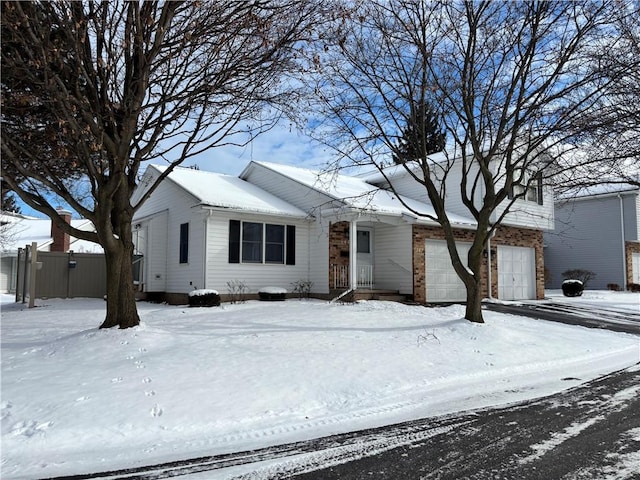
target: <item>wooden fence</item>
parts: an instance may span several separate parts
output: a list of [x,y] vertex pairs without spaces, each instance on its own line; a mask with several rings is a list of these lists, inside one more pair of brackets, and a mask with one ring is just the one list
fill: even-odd
[[[31,246],[19,251],[17,266],[16,291],[16,298],[19,302],[29,296],[29,289],[34,289],[34,298],[70,298],[79,297],[102,298],[106,293],[106,262],[103,254],[51,252],[37,252],[36,259],[36,265],[32,267]],[[31,276],[35,272],[35,282],[33,282]]]

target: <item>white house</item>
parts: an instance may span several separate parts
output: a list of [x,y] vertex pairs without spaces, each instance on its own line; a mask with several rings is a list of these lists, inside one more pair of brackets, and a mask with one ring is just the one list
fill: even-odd
[[[376,178],[323,173],[296,167],[264,162],[251,162],[238,177],[184,168],[175,169],[143,205],[134,218],[134,239],[138,252],[144,256],[142,287],[145,292],[159,295],[171,302],[186,302],[188,292],[196,288],[217,289],[223,296],[227,291],[227,281],[244,281],[252,294],[266,286],[290,287],[296,281],[312,281],[312,295],[324,298],[332,298],[346,291],[394,291],[422,303],[460,301],[465,299],[464,289],[450,262],[441,228],[434,222],[411,212],[434,213],[425,193],[404,180],[399,168],[395,185],[408,208]],[[518,211],[497,231],[486,254],[487,264],[483,278],[487,295],[505,299],[540,298],[544,295],[543,272],[542,230],[553,224],[553,206],[548,192],[540,190],[539,199],[518,201]],[[449,216],[456,230],[460,251],[467,250],[475,222],[451,201]],[[163,167],[149,166],[134,199],[142,195],[152,179],[162,172]]]
[[640,284],[640,188],[627,186],[602,186],[559,201],[555,205],[557,221],[557,229],[553,232],[545,232],[545,264],[551,275],[550,287],[559,288],[563,280],[562,272],[572,269],[582,269],[594,272],[597,276],[588,283],[587,288],[604,289],[609,285],[616,285],[622,289],[626,289],[629,283]]

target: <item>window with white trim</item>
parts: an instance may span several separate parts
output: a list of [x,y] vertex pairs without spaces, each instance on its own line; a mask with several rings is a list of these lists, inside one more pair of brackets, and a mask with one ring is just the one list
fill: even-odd
[[229,263],[244,263],[277,264],[295,265],[295,226],[291,225],[272,224],[255,222],[248,222],[236,220],[230,220],[229,227],[229,254],[228,259]]
[[514,182],[517,181],[512,187],[509,197],[509,199],[518,198],[527,201],[543,205],[543,185],[541,172],[534,173],[526,171],[522,175],[520,171],[516,171],[514,174]]

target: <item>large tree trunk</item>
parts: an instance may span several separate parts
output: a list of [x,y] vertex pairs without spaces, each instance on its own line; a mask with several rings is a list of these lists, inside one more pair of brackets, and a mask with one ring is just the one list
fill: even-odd
[[474,286],[471,288],[467,288],[466,295],[466,300],[465,319],[475,323],[484,323],[482,312],[482,300],[483,296],[480,281],[474,281]]
[[107,308],[106,317],[100,328],[110,328],[118,326],[120,328],[130,328],[138,325],[140,321],[137,311],[133,281],[133,268],[132,264],[133,254],[133,248],[129,248],[121,241],[115,242],[116,247],[105,251],[105,257],[107,264]]
[[484,323],[482,312],[482,302],[483,296],[482,281],[483,253],[484,240],[481,236],[481,232],[476,232],[476,240],[470,249],[468,254],[467,261],[469,269],[473,274],[468,274],[465,279],[466,293],[466,302],[465,319],[475,323]]
[[126,196],[122,195],[115,200],[120,200],[119,208],[106,209],[109,213],[109,222],[114,232],[113,238],[105,239],[104,246],[107,265],[107,308],[106,317],[100,328],[107,328],[118,327],[123,329],[138,326],[140,321],[137,311],[133,278],[133,259],[134,247],[131,226],[132,213]]

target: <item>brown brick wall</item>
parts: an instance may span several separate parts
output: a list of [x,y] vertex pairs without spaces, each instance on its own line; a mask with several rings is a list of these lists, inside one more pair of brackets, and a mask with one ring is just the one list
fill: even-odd
[[[536,273],[536,298],[540,299],[544,298],[544,269],[543,236],[541,231],[502,226],[498,228],[495,235],[491,240],[491,256],[492,282],[491,288],[494,299],[498,297],[497,246],[501,245],[525,247],[533,247],[535,251]],[[444,240],[444,232],[441,228],[422,225],[414,225],[412,237],[413,252],[414,300],[420,303],[426,303],[425,252],[425,243],[426,239]],[[473,242],[473,231],[467,230],[454,230],[456,241]],[[484,292],[488,291],[487,287],[488,283],[486,261],[482,269],[481,277],[482,287]]]
[[[52,221],[51,224],[51,231],[52,243],[50,247],[50,251],[55,252],[67,252],[70,247],[70,238],[69,234],[65,232],[58,226]],[[65,222],[69,224],[71,220],[71,213],[63,210],[58,210],[58,213]]]
[[350,226],[349,222],[343,221],[341,222],[331,223],[329,227],[329,288],[333,288],[334,282],[334,274],[332,265],[349,266],[349,254],[350,250],[349,241],[349,230]]
[[640,242],[627,241],[625,244],[626,273],[626,280],[627,284],[633,283],[633,276],[632,253],[640,253]]

